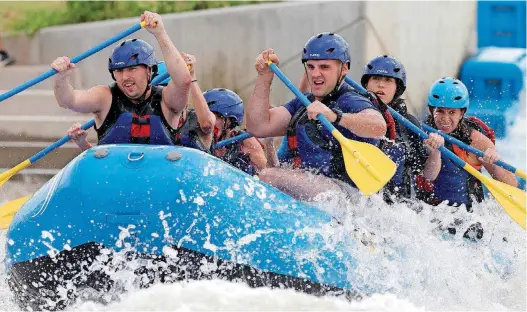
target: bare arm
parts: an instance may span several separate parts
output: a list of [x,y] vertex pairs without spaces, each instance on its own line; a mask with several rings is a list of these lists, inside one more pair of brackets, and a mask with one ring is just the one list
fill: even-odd
[[441,153],[439,149],[442,146],[444,146],[444,138],[438,134],[434,133],[431,133],[428,138],[423,141],[424,144],[428,151],[429,155],[424,165],[423,174],[424,178],[432,181],[435,180],[440,172],[442,163],[441,160]]
[[431,150],[429,149],[430,152],[428,157],[424,165],[423,174],[424,178],[428,180],[434,181],[437,177],[441,169],[441,152],[438,150]]
[[252,137],[245,140],[242,143],[241,149],[244,154],[248,155],[251,161],[255,166],[258,171],[265,169],[267,166],[267,160],[264,151],[262,147],[256,138]]
[[[378,139],[384,136],[387,128],[385,120],[379,112],[373,109],[366,109],[360,112],[352,114],[350,113],[344,113],[341,120],[339,124],[352,132],[358,136],[365,138],[373,138]],[[334,120],[336,120],[336,113]]]
[[[513,173],[506,170],[505,169],[494,164],[498,159],[499,161],[499,156],[496,151],[495,146],[490,139],[478,131],[474,130],[471,134],[472,146],[484,152],[485,153],[484,157],[479,159],[485,168],[493,178],[497,180],[515,187],[517,186],[517,181]],[[469,154],[469,157],[475,157],[475,155]]]
[[191,76],[192,82],[190,89],[191,96],[191,100],[194,107],[199,124],[202,132],[206,134],[211,134],[214,125],[216,120],[215,116],[210,110],[203,95],[203,93],[196,79],[195,70],[196,58],[192,55],[184,53],[181,53],[189,67],[189,72]]
[[191,77],[186,63],[178,50],[170,39],[165,29],[160,14],[145,11],[141,16],[141,21],[145,21],[145,29],[154,35],[161,49],[171,81],[168,83],[167,87],[163,89],[163,102],[171,112],[178,114],[184,110],[188,100],[191,81]]
[[274,75],[267,65],[267,61],[270,60],[275,64],[279,64],[278,58],[272,49],[267,49],[256,58],[255,65],[258,75],[253,92],[248,103],[245,103],[246,123],[247,130],[256,137],[263,137],[280,136],[285,135],[291,116],[288,110],[283,107],[270,108],[270,93],[271,85]]
[[104,110],[111,102],[111,98],[112,96],[109,87],[100,85],[87,90],[75,90],[70,82],[70,77],[75,67],[75,66],[68,57],[58,57],[50,66],[59,72],[53,77],[53,88],[55,97],[60,107],[70,109],[78,113],[92,113],[96,114]]
[[271,168],[272,167],[277,167],[279,166],[279,162],[275,145],[274,144],[274,137],[269,137],[264,140],[265,151],[265,155],[267,159],[267,167]]

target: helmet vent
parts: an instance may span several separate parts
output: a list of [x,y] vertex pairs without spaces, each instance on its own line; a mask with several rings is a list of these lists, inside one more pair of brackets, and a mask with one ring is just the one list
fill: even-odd
[[225,91],[227,89],[223,88],[219,88],[221,89],[218,89],[218,91]]
[[216,101],[211,101],[206,103],[208,104],[206,105],[210,106],[216,103]]
[[394,68],[394,72],[396,72],[396,73],[400,71],[402,69],[398,68]]
[[130,41],[134,42],[137,41],[137,38],[135,38]]
[[389,56],[387,55],[383,55],[384,58],[387,58]]
[[334,36],[336,34],[332,33],[329,33],[329,36]]
[[458,100],[462,99],[462,97],[461,96],[457,96],[453,99]]
[[138,55],[137,53],[135,54],[133,54],[130,58],[130,60],[134,60],[137,59]]
[[123,41],[120,46],[123,46],[126,42],[127,41]]
[[307,52],[307,51],[304,47],[303,52],[305,55]]
[[452,83],[457,85],[459,83],[455,81]]
[[371,64],[369,64],[367,65],[368,69],[371,69],[369,70],[373,69],[373,66]]
[[330,48],[325,51],[326,54],[330,54],[334,52],[333,51],[336,49],[334,48]]
[[433,97],[437,99],[441,98],[437,95],[435,94],[434,94]]
[[320,38],[324,35],[321,33],[317,35],[316,38]]
[[441,80],[441,81],[438,82],[440,83],[445,83],[445,82]]

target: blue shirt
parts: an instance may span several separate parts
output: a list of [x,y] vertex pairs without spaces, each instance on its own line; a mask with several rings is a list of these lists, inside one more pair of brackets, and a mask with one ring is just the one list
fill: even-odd
[[[336,105],[332,107],[340,110],[344,113],[358,113],[366,109],[374,109],[379,112],[377,107],[369,100],[353,91],[353,89],[348,84],[344,83],[338,91],[343,93],[336,101]],[[346,138],[372,144],[377,146],[380,140],[367,138],[359,137],[343,126],[333,124]],[[284,106],[292,116],[301,108],[305,106],[297,97],[291,101],[285,104]],[[333,140],[336,145],[338,143],[329,130],[324,127],[321,130],[323,136],[329,140]],[[312,97],[312,93],[306,93],[307,98]]]

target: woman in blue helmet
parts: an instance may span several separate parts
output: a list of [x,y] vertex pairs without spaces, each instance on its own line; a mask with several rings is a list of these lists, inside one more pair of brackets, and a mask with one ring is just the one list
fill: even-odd
[[[174,142],[179,145],[196,148],[203,151],[210,152],[213,138],[212,133],[213,126],[215,122],[215,116],[209,109],[196,79],[195,72],[196,59],[193,55],[182,52],[181,53],[187,65],[192,78],[191,93],[191,97],[194,108],[190,109],[187,108],[182,112],[181,117],[174,121],[174,124],[169,124],[166,128],[169,133],[173,134]],[[81,150],[85,150],[93,147],[87,140],[87,131],[80,128],[81,124],[75,123],[67,132],[71,139],[78,145]],[[158,70],[156,75],[160,75],[167,72],[166,66],[164,62],[157,63]],[[162,86],[167,86],[171,80],[169,76],[168,78],[158,84]]]
[[[214,137],[215,143],[237,135],[240,133],[236,128],[243,123],[244,113],[243,101],[236,93],[228,89],[222,88],[216,88],[205,91],[203,95],[210,109],[216,116],[216,121],[214,127]],[[252,137],[240,142],[231,144],[222,148],[215,149],[213,153],[215,156],[249,174],[254,175],[267,166],[267,159],[264,152],[263,147],[256,138]]]
[[[493,141],[492,131],[480,121],[472,117],[465,117],[465,113],[469,105],[469,96],[467,88],[460,80],[449,77],[445,77],[434,82],[429,92],[428,103],[430,115],[425,123],[467,144],[484,152],[484,157],[478,157],[451,144],[444,145],[469,164],[479,170],[484,167],[494,179],[516,187],[517,181],[512,173],[493,164],[500,159]],[[419,178],[423,181],[417,185],[430,194],[426,201],[432,204],[438,204],[442,202],[455,206],[464,204],[470,212],[473,200],[480,202],[484,197],[481,183],[463,169],[459,167],[450,159],[441,155],[438,150],[434,150],[435,155],[430,155],[436,159],[432,163],[432,170],[437,173],[435,178]]]
[[183,58],[166,33],[161,17],[155,13],[145,11],[141,16],[141,21],[145,22],[145,29],[154,35],[159,44],[170,75],[173,80],[165,87],[151,86],[151,81],[157,70],[157,63],[153,49],[147,42],[137,39],[125,40],[114,49],[108,64],[108,69],[115,82],[112,86],[99,85],[87,90],[74,90],[68,79],[76,65],[67,57],[59,57],[52,63],[52,67],[59,72],[54,77],[54,91],[58,104],[62,107],[81,113],[92,113],[95,117],[95,127],[99,140],[99,144],[122,143],[155,144],[162,145],[179,144],[174,130],[177,126],[187,103],[192,81],[189,71]]
[[293,157],[294,168],[266,168],[259,175],[261,180],[301,200],[311,200],[320,193],[332,190],[337,191],[347,190],[354,185],[346,173],[340,145],[326,128],[322,127],[316,117],[320,112],[347,138],[376,145],[386,131],[386,124],[381,114],[369,99],[360,95],[344,82],[344,77],[349,71],[351,62],[347,42],[339,35],[332,33],[321,33],[309,39],[303,48],[302,59],[311,90],[309,97],[312,103],[306,108],[297,97],[283,106],[270,108],[270,88],[274,75],[268,66],[268,61],[279,64],[278,58],[272,49],[265,50],[256,58],[255,65],[258,75],[253,94],[246,108],[248,131],[258,137],[274,137],[288,134],[291,144],[289,151]]
[[[406,88],[406,72],[402,63],[393,57],[384,55],[371,59],[364,68],[361,80],[361,85],[381,99],[379,108],[385,118],[388,130],[384,138],[381,142],[380,147],[397,165],[397,172],[384,189],[384,200],[391,203],[396,199],[407,198],[412,198],[412,188],[414,177],[423,173],[425,163],[428,157],[427,149],[418,135],[406,128],[392,117],[386,106],[388,105],[420,128],[420,122],[413,115],[409,114],[404,101],[401,97]],[[434,140],[442,140],[438,134],[432,134],[428,142]]]

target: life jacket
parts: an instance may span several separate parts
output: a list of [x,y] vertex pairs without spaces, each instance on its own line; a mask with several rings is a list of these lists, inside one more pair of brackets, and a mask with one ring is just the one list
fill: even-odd
[[[218,158],[243,171],[250,175],[254,175],[258,173],[255,166],[250,159],[250,155],[243,153],[242,148],[243,141],[227,145],[225,148],[227,149],[226,153]],[[242,133],[242,131],[236,130],[230,130],[233,132],[233,136],[236,136]],[[259,141],[258,141],[262,147],[263,149],[263,144]]]
[[[417,177],[417,187],[421,190],[426,192],[428,198],[423,199],[430,204],[436,205],[448,199],[448,205],[458,205],[465,204],[468,209],[472,206],[472,196],[478,203],[484,199],[484,195],[482,183],[447,157],[441,154],[441,169],[438,176],[434,181],[426,180],[422,175]],[[451,133],[449,135],[459,140],[468,145],[471,145],[471,134],[473,130],[479,131],[489,138],[495,144],[495,138],[494,131],[483,122],[475,117],[464,117],[457,129]],[[456,155],[479,171],[483,168],[480,163],[471,163],[467,152],[454,144],[445,143],[445,147],[455,153]],[[435,124],[430,116],[426,123],[435,128]]]
[[410,188],[411,183],[405,175],[407,147],[404,141],[400,139],[397,134],[397,125],[386,104],[381,101],[373,94],[369,91],[368,96],[372,102],[376,104],[380,111],[387,125],[386,138],[380,141],[379,147],[396,165],[396,171],[393,177],[386,185],[384,189],[384,200],[392,204],[393,201],[391,197],[393,194],[397,197],[403,196],[406,197],[410,197],[411,193]]
[[[354,185],[348,176],[345,168],[342,151],[339,143],[333,137],[329,131],[317,120],[309,120],[307,114],[307,108],[303,106],[295,112],[291,119],[287,129],[287,144],[289,155],[293,168],[313,169],[331,178],[337,178],[350,184]],[[346,84],[338,90],[327,96],[321,101],[331,109],[338,108],[337,99],[348,92],[352,92],[360,97],[364,97]],[[352,134],[352,139],[376,145],[378,145],[378,140],[362,138]],[[310,101],[314,100],[313,94],[308,93],[307,96]],[[335,125],[337,129],[343,127]]]
[[164,116],[161,109],[162,93],[163,87],[157,86],[152,87],[150,96],[142,102],[138,104],[132,103],[122,92],[115,83],[110,86],[112,94],[112,101],[110,109],[107,116],[100,128],[94,127],[98,135],[98,144],[122,144],[126,143],[139,144],[166,145],[179,145],[197,149],[208,152],[199,139],[196,130],[198,126],[196,117],[194,111],[188,111],[186,119],[180,118],[178,128],[174,129],[169,125]]

